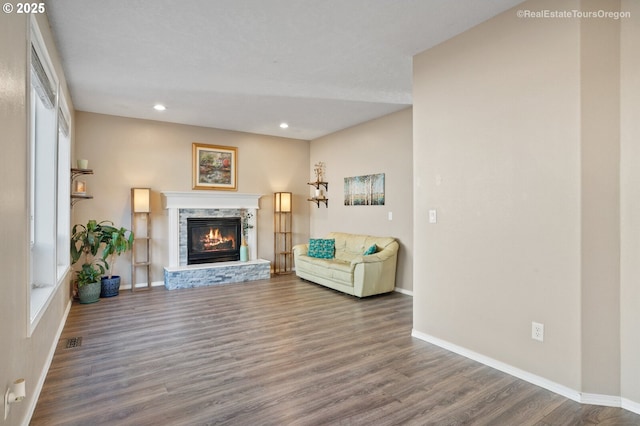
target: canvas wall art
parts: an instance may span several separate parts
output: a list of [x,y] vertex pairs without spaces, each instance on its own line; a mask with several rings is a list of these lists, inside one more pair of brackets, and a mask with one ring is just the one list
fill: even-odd
[[385,205],[385,173],[344,178],[344,205],[348,206],[363,205]]

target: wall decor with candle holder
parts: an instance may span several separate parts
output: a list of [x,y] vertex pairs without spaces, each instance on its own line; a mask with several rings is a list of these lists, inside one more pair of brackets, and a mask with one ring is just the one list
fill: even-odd
[[315,188],[314,194],[311,198],[307,199],[308,201],[315,202],[319,209],[320,204],[324,203],[326,208],[328,205],[328,199],[323,191],[323,186],[325,192],[328,192],[328,182],[324,179],[325,173],[325,162],[319,162],[314,165],[314,172],[316,176],[316,180],[313,182],[308,182],[307,184]]
[[90,199],[93,199],[93,196],[87,194],[86,189],[86,181],[80,180],[75,180],[80,176],[85,175],[89,175],[93,174],[93,170],[89,169],[71,168],[71,180],[72,192],[70,196],[71,200],[71,205],[72,207],[79,201]]
[[318,208],[322,202],[325,204],[325,207],[328,207],[328,199],[322,189],[324,186],[324,192],[328,191],[328,182],[321,181],[311,182],[307,183],[315,188],[314,196],[307,201],[315,202]]

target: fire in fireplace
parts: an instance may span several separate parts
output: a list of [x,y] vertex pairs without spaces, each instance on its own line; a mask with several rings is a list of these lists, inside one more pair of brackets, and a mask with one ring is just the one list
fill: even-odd
[[241,218],[237,217],[225,217],[221,218],[187,218],[187,264],[194,264],[209,263],[227,261],[235,261],[240,259],[239,251],[241,239]]

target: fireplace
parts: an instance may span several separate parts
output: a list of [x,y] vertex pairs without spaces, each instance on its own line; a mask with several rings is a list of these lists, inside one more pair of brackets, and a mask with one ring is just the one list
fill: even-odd
[[239,251],[242,234],[241,217],[196,217],[187,219],[187,265],[231,261],[236,261],[240,259]]
[[[192,218],[238,218],[250,213],[257,217],[259,205],[260,194],[251,194],[222,191],[161,191],[162,206],[167,211],[167,240],[169,256],[167,268],[177,268],[184,267],[192,270],[195,265],[188,265],[187,260],[187,219]],[[250,261],[259,259],[257,250],[258,244],[258,221],[254,220],[252,228],[247,230],[246,240],[248,245]],[[217,262],[210,265],[220,266],[223,262]]]

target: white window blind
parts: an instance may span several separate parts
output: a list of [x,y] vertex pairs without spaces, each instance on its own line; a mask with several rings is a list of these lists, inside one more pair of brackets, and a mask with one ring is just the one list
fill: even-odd
[[36,92],[41,99],[46,108],[53,108],[56,101],[56,89],[48,75],[38,54],[35,47],[32,44],[31,49],[31,66],[32,86],[35,88]]

